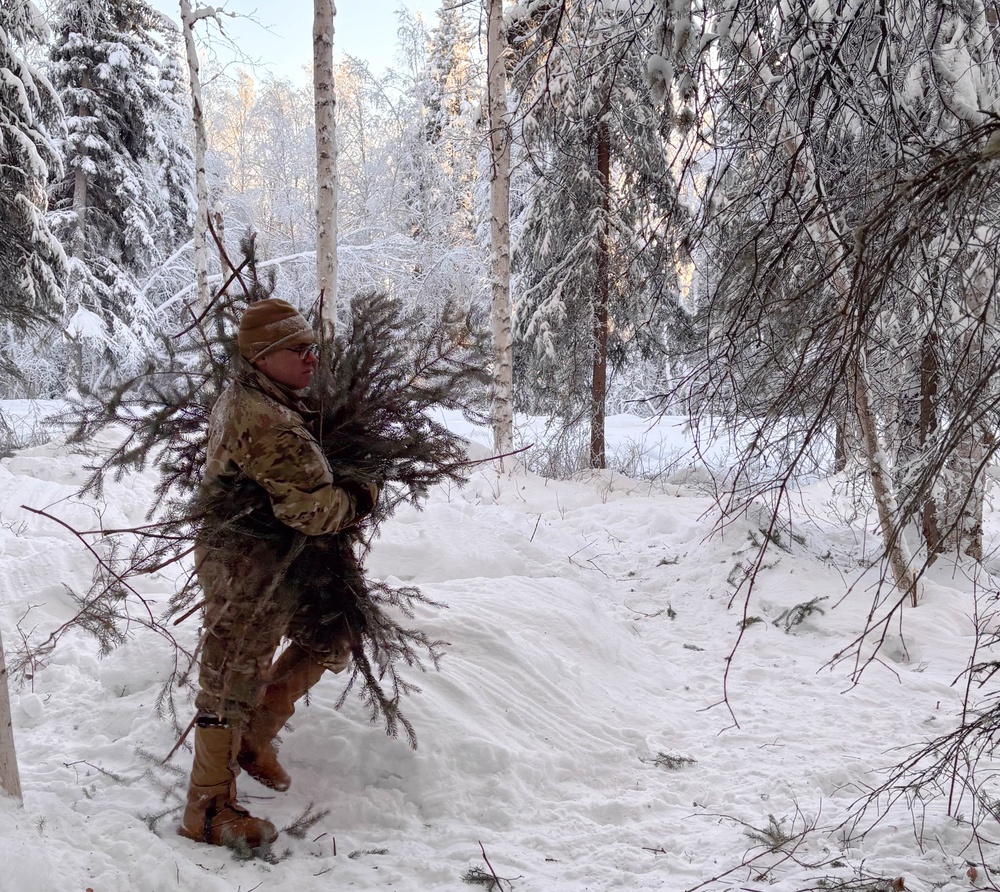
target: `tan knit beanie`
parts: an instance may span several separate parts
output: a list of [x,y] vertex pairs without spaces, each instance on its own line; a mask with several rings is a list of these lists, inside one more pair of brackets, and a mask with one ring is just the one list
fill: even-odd
[[303,346],[316,342],[315,334],[306,320],[292,305],[281,299],[271,298],[252,303],[243,314],[237,338],[240,354],[249,362],[253,363],[264,356],[285,348]]

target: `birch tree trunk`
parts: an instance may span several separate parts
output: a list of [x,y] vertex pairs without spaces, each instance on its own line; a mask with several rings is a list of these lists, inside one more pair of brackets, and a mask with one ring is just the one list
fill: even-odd
[[335,7],[333,0],[314,0],[314,22],[313,35],[317,178],[317,286],[321,309],[320,318],[324,338],[331,341],[334,335],[337,303],[337,153],[335,117],[336,101],[333,65],[333,46]]
[[[919,595],[918,580],[912,568],[912,557],[906,544],[903,530],[898,523],[898,503],[885,448],[878,431],[876,413],[872,403],[867,364],[867,343],[857,347],[857,353],[849,357],[848,371],[850,392],[860,431],[861,450],[871,481],[886,556],[897,588],[901,593],[909,595],[912,605],[917,606]],[[843,256],[843,242],[838,236],[839,222],[829,210],[825,209],[816,226],[833,271],[830,281],[842,305],[845,316],[850,317],[851,287]],[[818,174],[813,173],[818,183]]]
[[510,232],[509,209],[510,187],[510,131],[507,113],[506,75],[501,31],[502,19],[502,0],[485,0],[487,7],[487,98],[490,134],[491,171],[490,182],[491,236],[491,315],[494,353],[492,417],[495,449],[502,455],[513,448],[512,367],[511,311],[510,304]]
[[14,744],[8,688],[8,678],[5,662],[2,640],[0,637],[0,787],[9,795],[16,798],[23,803],[23,799]]
[[191,88],[192,112],[195,140],[195,165],[196,209],[193,238],[197,297],[199,309],[206,308],[211,298],[208,279],[208,190],[206,172],[207,135],[205,131],[200,78],[200,64],[194,36],[194,27],[199,19],[215,16],[215,11],[211,9],[192,10],[190,0],[179,0]]
[[[938,426],[936,404],[938,396],[940,371],[937,358],[937,336],[932,332],[925,337],[921,350],[921,383],[920,388],[921,396],[919,422],[919,439],[921,446],[925,446],[936,431]],[[933,561],[944,550],[938,514],[939,508],[936,497],[931,493],[921,511],[921,526],[929,561]]]
[[872,405],[866,365],[863,358],[852,364],[850,385],[861,434],[861,444],[871,482],[886,554],[897,587],[903,594],[909,594],[912,605],[916,606],[918,602],[917,579],[911,567],[912,558],[903,538],[904,532],[896,522],[898,507],[890,471],[886,461],[886,454],[879,437],[874,409]]
[[834,450],[834,473],[839,474],[847,470],[849,453],[848,420],[848,413],[846,408],[842,411],[837,409],[835,421]]

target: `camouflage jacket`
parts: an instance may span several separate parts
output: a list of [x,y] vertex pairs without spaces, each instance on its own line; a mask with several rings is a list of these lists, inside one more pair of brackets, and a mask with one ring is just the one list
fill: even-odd
[[203,485],[207,489],[231,489],[241,473],[262,487],[269,497],[275,517],[289,527],[306,535],[315,536],[338,531],[354,520],[356,513],[356,496],[334,483],[330,467],[306,419],[310,413],[293,392],[285,389],[245,361],[237,357],[237,377],[222,394],[213,409],[209,423],[206,464]]

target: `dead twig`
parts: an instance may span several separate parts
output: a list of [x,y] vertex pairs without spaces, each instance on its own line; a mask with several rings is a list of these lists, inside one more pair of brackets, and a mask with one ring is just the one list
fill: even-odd
[[481,850],[484,860],[487,865],[499,891],[499,892],[503,892],[503,889],[501,880],[496,873],[487,857],[483,843],[479,841]]

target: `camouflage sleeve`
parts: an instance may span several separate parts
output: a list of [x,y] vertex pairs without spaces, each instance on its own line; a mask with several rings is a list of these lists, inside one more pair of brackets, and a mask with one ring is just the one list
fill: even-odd
[[242,470],[265,489],[269,496],[277,519],[304,534],[314,536],[335,532],[355,518],[355,498],[344,489],[334,484],[328,463],[315,440],[305,430],[277,426],[268,430],[260,430],[246,450]]

